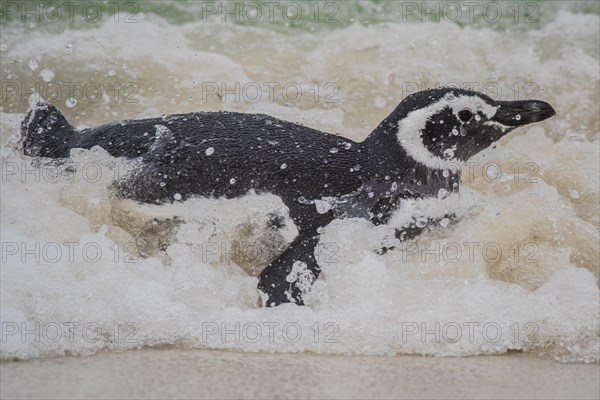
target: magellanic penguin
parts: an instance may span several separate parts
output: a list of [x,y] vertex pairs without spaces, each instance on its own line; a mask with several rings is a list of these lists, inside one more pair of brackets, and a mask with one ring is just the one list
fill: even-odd
[[[137,160],[137,167],[125,178],[115,183],[116,195],[144,203],[168,203],[196,197],[235,198],[251,193],[271,193],[281,198],[299,232],[287,249],[261,272],[258,287],[265,306],[274,306],[289,302],[304,305],[304,297],[321,270],[314,255],[321,230],[334,219],[354,217],[366,218],[376,224],[385,224],[405,199],[422,199],[459,191],[460,169],[447,167],[450,163],[455,166],[483,150],[517,127],[547,119],[555,114],[554,108],[544,101],[496,101],[481,93],[453,88],[441,88],[418,92],[407,97],[361,143],[266,115],[229,112],[201,112],[138,120],[126,120],[79,131],[69,124],[61,112],[48,102],[34,101],[22,124],[20,145],[24,154],[34,157],[67,158],[71,149],[100,146],[113,156]],[[416,236],[423,227],[412,224],[396,234],[400,240]]]

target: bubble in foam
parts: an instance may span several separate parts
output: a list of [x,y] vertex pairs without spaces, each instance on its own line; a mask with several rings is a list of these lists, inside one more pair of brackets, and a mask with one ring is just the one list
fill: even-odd
[[50,82],[54,77],[54,72],[51,70],[47,68],[41,69],[40,76],[44,82]]
[[416,226],[420,228],[424,228],[427,224],[428,220],[427,217],[421,216],[419,217],[418,217],[415,223]]
[[31,59],[28,64],[29,68],[33,71],[37,70],[38,66],[38,64],[35,59]]
[[74,98],[69,98],[65,101],[65,105],[70,108],[72,108],[76,106],[77,104],[77,100]]

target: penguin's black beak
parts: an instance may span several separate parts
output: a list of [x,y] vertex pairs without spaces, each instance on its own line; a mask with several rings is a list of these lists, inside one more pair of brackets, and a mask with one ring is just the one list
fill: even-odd
[[499,106],[492,120],[507,126],[511,126],[515,127],[525,125],[530,123],[542,121],[557,114],[550,104],[537,100],[525,100],[523,101],[500,101],[495,103]]

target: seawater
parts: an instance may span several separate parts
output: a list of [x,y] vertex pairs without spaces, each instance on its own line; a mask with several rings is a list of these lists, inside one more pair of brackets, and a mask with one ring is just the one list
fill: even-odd
[[[2,178],[1,359],[96,353],[101,350],[166,345],[275,352],[311,352],[333,354],[416,354],[451,356],[504,353],[510,350],[534,351],[564,361],[599,361],[599,269],[599,14],[596,2],[519,2],[501,5],[502,19],[475,10],[471,21],[463,3],[462,17],[454,21],[446,3],[440,3],[435,22],[436,2],[424,3],[435,11],[424,18],[420,2],[326,2],[297,4],[304,13],[296,19],[293,7],[276,6],[270,19],[264,2],[253,3],[263,14],[236,15],[223,13],[221,2],[123,2],[121,10],[101,2],[99,17],[74,8],[72,22],[65,8],[61,17],[22,18],[20,2],[3,2],[0,47],[2,78],[1,142]],[[361,220],[336,221],[326,228],[318,252],[323,274],[313,287],[308,307],[287,305],[268,310],[257,306],[256,274],[296,233],[291,225],[275,232],[265,226],[273,209],[286,216],[284,205],[275,196],[250,196],[230,202],[199,198],[167,208],[143,207],[115,199],[107,186],[128,167],[99,148],[75,151],[63,166],[22,156],[15,148],[30,93],[35,90],[58,106],[78,129],[118,120],[205,110],[222,110],[263,113],[361,141],[408,93],[446,84],[474,87],[502,100],[538,98],[553,104],[558,116],[517,130],[464,166],[461,196],[421,207],[406,205],[386,227],[374,227]],[[382,255],[375,251],[390,243],[395,227],[408,215],[424,216],[450,208],[461,218],[427,232],[415,241]],[[184,223],[168,224],[174,214],[183,217]]]

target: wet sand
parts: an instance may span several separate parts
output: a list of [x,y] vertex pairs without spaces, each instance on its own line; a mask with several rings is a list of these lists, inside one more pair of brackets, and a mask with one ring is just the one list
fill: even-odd
[[415,356],[378,357],[374,356],[336,356],[305,354],[244,353],[206,350],[186,350],[169,348],[119,352],[107,352],[88,357],[69,357],[0,363],[2,398],[182,398],[426,398],[479,398],[599,399],[600,393],[600,364],[563,364],[528,354],[517,354],[455,358],[439,358]]

